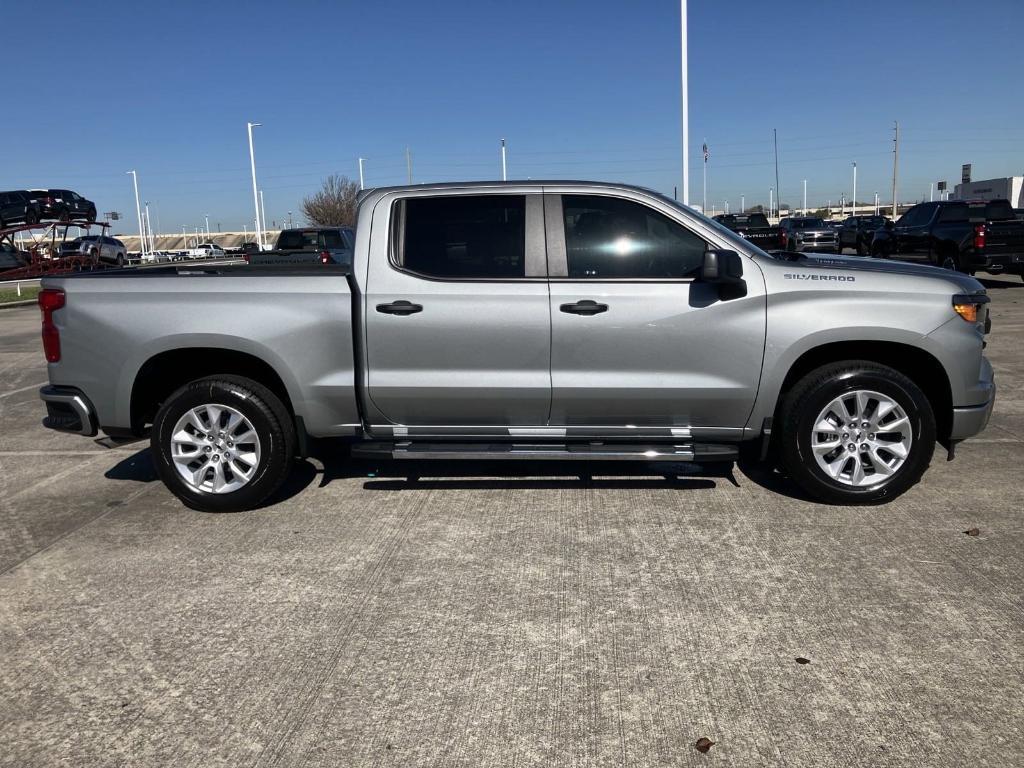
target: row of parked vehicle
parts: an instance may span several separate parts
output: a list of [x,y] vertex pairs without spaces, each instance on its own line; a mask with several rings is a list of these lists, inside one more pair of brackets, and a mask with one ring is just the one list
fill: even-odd
[[15,225],[33,225],[48,221],[74,221],[95,222],[97,214],[96,204],[71,190],[63,189],[36,189],[34,190],[22,190],[0,191],[0,229]]
[[895,221],[880,215],[851,216],[842,221],[827,221],[818,217],[786,217],[773,227],[763,213],[727,214],[714,217],[716,221],[767,251],[844,253],[851,249],[859,255],[927,263],[971,274],[980,271],[1024,275],[1024,220],[1007,200],[975,201],[948,200],[921,203],[912,207]]

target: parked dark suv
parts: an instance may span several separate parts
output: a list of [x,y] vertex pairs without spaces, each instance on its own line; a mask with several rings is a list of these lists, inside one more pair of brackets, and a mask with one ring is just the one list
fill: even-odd
[[6,191],[0,193],[0,228],[14,224],[37,224],[41,217],[40,209],[32,200],[30,194],[26,191]]
[[838,231],[838,252],[842,253],[844,248],[854,248],[859,255],[867,255],[871,253],[871,245],[873,241],[875,232],[885,227],[888,220],[885,216],[877,215],[859,215],[848,217],[842,224]]
[[30,192],[34,203],[38,206],[42,218],[63,221],[81,220],[88,221],[95,221],[97,213],[96,205],[73,191],[64,189],[37,189]]

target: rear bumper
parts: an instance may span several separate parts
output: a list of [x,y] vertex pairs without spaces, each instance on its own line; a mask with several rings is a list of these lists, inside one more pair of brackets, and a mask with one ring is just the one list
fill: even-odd
[[972,254],[967,260],[972,268],[985,271],[999,272],[1020,273],[1024,272],[1024,252],[1020,253],[986,254]]
[[48,385],[40,388],[40,398],[46,403],[47,415],[42,422],[45,427],[59,431],[69,432],[91,437],[98,433],[97,421],[93,405],[84,394],[75,388]]

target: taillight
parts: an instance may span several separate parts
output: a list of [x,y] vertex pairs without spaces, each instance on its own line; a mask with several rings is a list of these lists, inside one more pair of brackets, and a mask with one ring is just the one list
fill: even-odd
[[779,245],[784,248],[787,246],[787,234],[785,230],[780,230],[779,235]]
[[243,260],[248,264],[252,263],[251,262],[251,254],[247,252],[243,252],[242,255]]
[[325,250],[320,253],[320,260],[322,264],[326,265],[331,263],[331,257],[329,251]]
[[973,243],[975,250],[983,250],[985,246],[986,234],[986,224],[979,224],[975,226],[974,237],[974,241]]
[[47,362],[54,363],[59,361],[61,357],[59,330],[53,321],[53,312],[64,307],[66,298],[63,290],[55,289],[43,289],[38,296],[38,304],[42,313],[42,338],[44,352]]

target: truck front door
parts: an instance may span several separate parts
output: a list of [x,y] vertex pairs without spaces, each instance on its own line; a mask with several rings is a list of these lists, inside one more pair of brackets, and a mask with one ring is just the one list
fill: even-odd
[[546,425],[550,406],[550,318],[544,260],[543,204],[541,194],[515,193],[512,186],[495,193],[408,194],[385,197],[375,206],[364,305],[370,422],[384,428],[415,427],[409,434],[436,432],[509,435],[509,427]]
[[695,280],[709,244],[694,223],[687,224],[672,207],[654,200],[641,200],[589,192],[546,195],[546,221],[551,293],[552,341],[552,426],[579,427],[612,433],[655,428],[676,430],[679,435],[738,436],[750,413],[757,392],[764,350],[766,302],[764,282],[756,263],[745,258],[746,295],[723,297],[715,286]]

